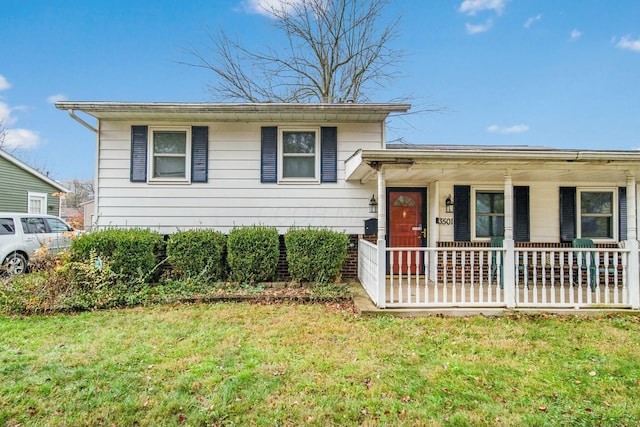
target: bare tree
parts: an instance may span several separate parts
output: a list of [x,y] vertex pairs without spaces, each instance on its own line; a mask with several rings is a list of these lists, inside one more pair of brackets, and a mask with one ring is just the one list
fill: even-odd
[[383,20],[383,11],[391,0],[281,0],[277,6],[264,9],[273,19],[274,26],[285,36],[287,46],[280,50],[267,47],[259,51],[252,51],[242,46],[240,42],[233,40],[222,29],[217,35],[209,34],[211,44],[205,52],[193,49],[188,51],[197,61],[186,64],[211,70],[217,78],[208,86],[213,99],[250,102],[319,102],[330,103],[352,101],[367,101],[374,87],[386,85],[396,74],[398,62],[405,56],[403,51],[392,48],[391,43],[397,35],[398,19]]
[[70,208],[77,208],[80,204],[93,198],[94,191],[93,180],[90,179],[86,180],[81,180],[76,178],[63,182],[64,186],[70,190],[66,195],[64,199],[65,207]]
[[6,127],[4,125],[3,120],[0,120],[0,150],[4,150],[5,148],[6,143],[7,131]]

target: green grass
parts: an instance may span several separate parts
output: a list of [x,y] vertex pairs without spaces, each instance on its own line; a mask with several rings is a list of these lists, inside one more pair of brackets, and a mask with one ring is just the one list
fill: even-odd
[[640,424],[640,322],[635,316],[586,318],[539,316],[401,319],[387,317],[359,318],[339,304],[314,305],[225,303],[150,307],[31,317],[0,317],[0,425],[47,426],[115,425],[120,426],[188,425],[193,426],[251,425],[264,426],[288,425],[525,426],[622,426]]

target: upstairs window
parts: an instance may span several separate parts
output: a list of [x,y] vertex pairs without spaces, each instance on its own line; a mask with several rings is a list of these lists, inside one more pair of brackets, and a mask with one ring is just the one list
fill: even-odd
[[303,128],[286,127],[282,128],[271,126],[261,128],[261,156],[260,179],[262,183],[337,183],[337,127]]
[[317,180],[318,174],[318,163],[316,154],[318,151],[318,140],[316,131],[283,130],[281,133],[281,148],[282,161],[281,180]]
[[206,183],[208,179],[208,127],[204,126],[159,127],[139,126],[131,126],[131,153],[130,182]]
[[188,154],[190,151],[190,130],[186,128],[181,130],[163,129],[158,129],[152,128],[150,133],[151,135],[151,180],[178,180],[182,181],[186,180],[189,175],[190,158]]

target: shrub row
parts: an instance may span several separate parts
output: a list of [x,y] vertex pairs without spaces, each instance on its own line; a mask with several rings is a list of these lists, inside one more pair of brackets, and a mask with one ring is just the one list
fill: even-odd
[[[162,271],[161,267],[166,261],[170,265],[173,276],[180,278],[197,279],[208,282],[217,282],[227,279],[242,283],[256,283],[275,280],[277,275],[277,266],[280,252],[278,231],[274,228],[263,226],[234,228],[227,236],[215,230],[194,230],[177,232],[169,236],[165,244],[162,234],[148,230],[134,229],[111,229],[83,235],[73,240],[71,248],[71,260],[76,262],[95,258],[97,263],[107,262],[113,274],[131,287],[156,281]],[[326,230],[302,229],[292,229],[285,234],[285,242],[290,275],[295,282],[327,283],[339,279],[343,262],[347,255],[348,237],[344,234]]]
[[157,280],[161,272],[162,257],[165,247],[163,238],[161,234],[149,230],[135,229],[108,229],[102,231],[81,235],[73,240],[70,251],[72,261],[79,262],[95,257],[97,263],[108,262],[112,272],[118,276],[120,280],[125,282],[132,286],[153,282]]

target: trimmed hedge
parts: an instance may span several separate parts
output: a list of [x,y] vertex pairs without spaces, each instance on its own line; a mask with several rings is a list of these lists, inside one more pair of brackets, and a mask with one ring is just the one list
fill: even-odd
[[177,232],[169,236],[166,249],[168,262],[177,276],[183,278],[197,278],[211,282],[225,280],[225,257],[227,237],[223,233],[212,230],[201,229]]
[[159,233],[143,229],[108,229],[86,234],[83,234],[72,240],[70,251],[72,260],[78,262],[90,259],[95,256],[108,263],[113,271],[120,279],[132,284],[153,283],[159,276],[162,271],[159,267],[162,262],[162,255],[164,251],[164,243],[163,236]]
[[347,256],[348,242],[348,235],[328,230],[306,229],[292,229],[285,234],[285,242],[289,272],[293,280],[299,282],[306,281],[320,283],[326,283],[340,279],[342,266]]
[[263,226],[250,226],[252,227],[234,228],[228,235],[228,250],[227,261],[230,268],[230,280],[243,283],[254,283],[275,280],[279,255],[279,236],[276,228]]

